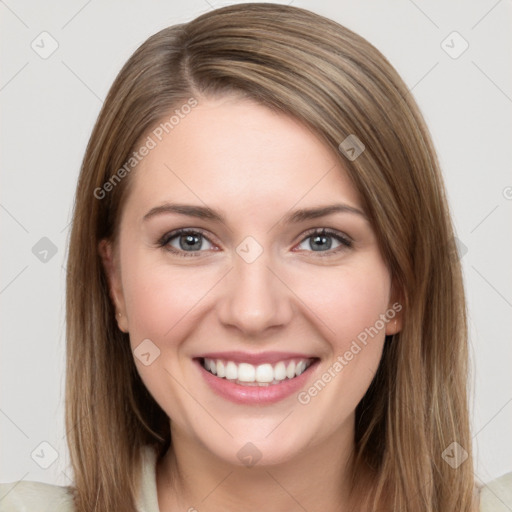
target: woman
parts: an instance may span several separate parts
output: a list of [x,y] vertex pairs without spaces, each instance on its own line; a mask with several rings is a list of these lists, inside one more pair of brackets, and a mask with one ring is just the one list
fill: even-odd
[[384,57],[366,41],[340,25],[303,9],[267,4],[246,4],[215,10],[188,23],[166,29],[148,39],[127,62],[109,92],[87,148],[78,185],[68,260],[66,423],[75,485],[65,488],[22,482],[0,504],[3,510],[28,510],[32,499],[54,510],[97,511],[225,510],[489,511],[490,492],[478,496],[473,474],[466,390],[467,334],[461,269],[452,249],[453,232],[437,159],[424,121],[405,84]]

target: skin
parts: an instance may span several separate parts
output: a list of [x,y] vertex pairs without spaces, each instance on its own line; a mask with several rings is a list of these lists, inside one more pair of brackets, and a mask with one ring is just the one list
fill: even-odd
[[[147,367],[136,356],[134,360],[145,386],[169,417],[173,445],[157,468],[157,487],[160,510],[197,510],[312,511],[347,510],[349,505],[348,460],[353,447],[355,408],[368,388],[379,363],[385,336],[401,329],[399,313],[306,405],[299,403],[296,394],[269,406],[235,404],[215,394],[205,382],[192,358],[207,351],[282,351],[311,354],[321,359],[309,376],[307,389],[345,353],[361,331],[370,326],[397,301],[391,277],[378,248],[375,233],[364,215],[342,212],[297,223],[285,223],[283,219],[292,210],[342,203],[363,211],[360,198],[335,155],[313,133],[296,120],[245,99],[229,96],[220,98],[199,98],[199,104],[140,163],[131,176],[133,187],[123,208],[118,243],[101,242],[100,248],[118,316],[119,329],[129,333],[132,350],[147,338],[159,348],[161,354]],[[204,231],[203,245],[190,256],[180,257],[157,243],[162,236],[178,228],[195,228]],[[143,221],[147,211],[168,201],[209,207],[225,215],[225,223],[173,213],[160,214]],[[328,228],[350,238],[351,248],[330,237],[331,248],[313,251],[306,230]],[[253,236],[264,252],[250,264],[235,251],[246,236]],[[250,441],[262,455],[257,464],[249,469],[238,459],[237,452]],[[179,235],[167,243],[179,250]]]

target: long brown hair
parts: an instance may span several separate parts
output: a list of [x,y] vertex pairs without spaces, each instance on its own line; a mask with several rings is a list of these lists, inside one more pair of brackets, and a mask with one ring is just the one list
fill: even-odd
[[[74,474],[76,512],[134,511],[142,446],[153,445],[161,456],[171,445],[169,419],[142,384],[133,360],[128,335],[119,330],[97,246],[102,239],[115,240],[121,212],[132,179],[119,173],[150,129],[190,98],[232,93],[241,94],[304,122],[336,152],[360,194],[382,252],[404,301],[402,332],[387,340],[378,373],[356,411],[356,435],[353,483],[364,471],[374,476],[367,493],[369,510],[378,510],[385,497],[391,511],[468,512],[472,509],[474,487],[467,401],[467,328],[461,268],[453,249],[454,236],[437,157],[425,122],[408,88],[384,56],[367,41],[341,25],[303,9],[270,4],[243,4],[213,11],[185,24],[169,27],[150,37],[128,60],[109,91],[87,147],[77,188],[67,267],[67,344],[66,417],[67,437]],[[353,134],[366,146],[357,159],[347,158],[338,145]],[[445,461],[442,453],[454,441],[469,455],[456,469]]]

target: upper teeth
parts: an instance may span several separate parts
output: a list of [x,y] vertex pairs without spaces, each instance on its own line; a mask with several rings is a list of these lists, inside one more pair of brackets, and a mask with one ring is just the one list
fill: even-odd
[[236,363],[232,361],[204,358],[204,368],[219,377],[244,383],[258,383],[267,384],[293,378],[302,374],[311,363],[311,360],[307,359],[294,360],[286,362],[282,361],[273,365],[269,363],[261,364],[256,366],[248,363]]

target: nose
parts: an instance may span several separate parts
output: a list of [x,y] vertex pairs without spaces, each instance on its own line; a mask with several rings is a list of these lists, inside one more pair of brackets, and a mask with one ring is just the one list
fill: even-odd
[[277,328],[281,328],[290,322],[293,312],[293,293],[286,285],[283,278],[276,269],[276,265],[272,263],[271,258],[267,256],[268,252],[264,251],[255,261],[249,262],[235,253],[233,268],[225,277],[221,296],[217,305],[218,316],[222,324],[226,327],[236,328],[245,337],[260,337]]

